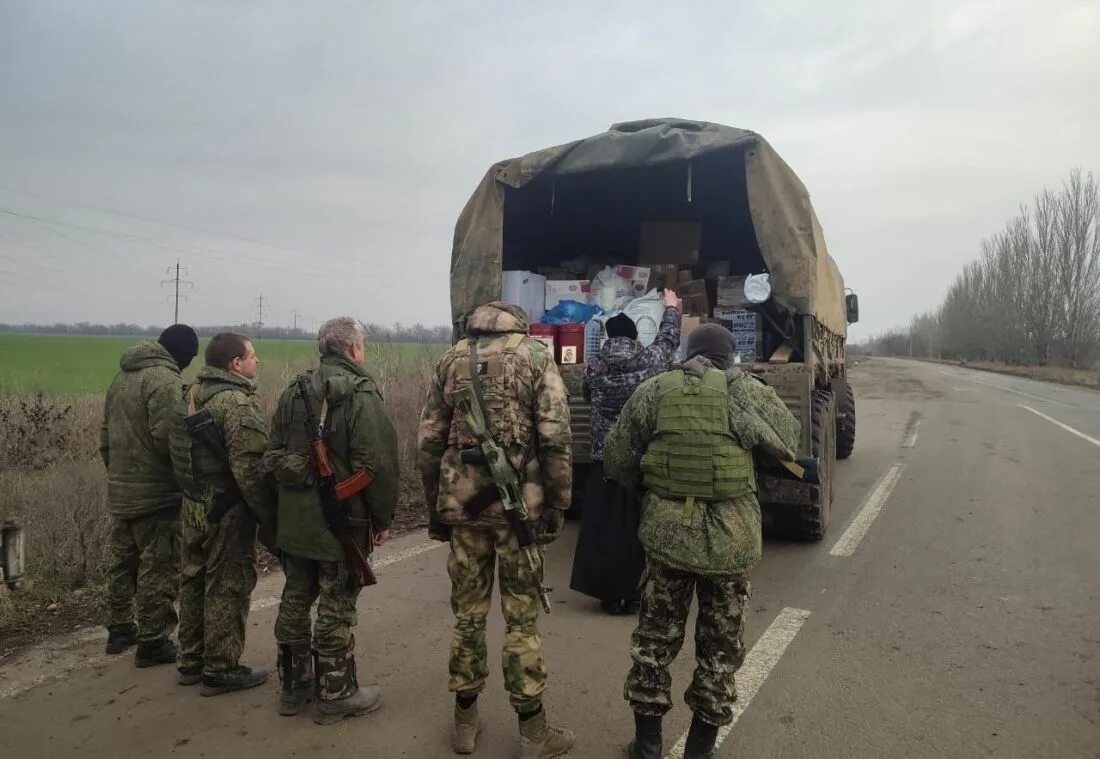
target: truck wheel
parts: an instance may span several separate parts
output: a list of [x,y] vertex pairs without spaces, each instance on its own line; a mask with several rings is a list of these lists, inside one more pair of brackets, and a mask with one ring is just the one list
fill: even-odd
[[856,410],[854,393],[851,385],[846,382],[843,394],[839,396],[837,407],[836,438],[836,459],[846,459],[850,457],[854,449],[856,432]]
[[804,486],[809,490],[806,502],[772,507],[774,534],[792,539],[806,541],[820,541],[826,532],[831,512],[832,488],[832,477],[836,453],[836,398],[830,390],[819,390],[812,392],[811,437],[812,455],[819,460],[819,474],[820,484]]

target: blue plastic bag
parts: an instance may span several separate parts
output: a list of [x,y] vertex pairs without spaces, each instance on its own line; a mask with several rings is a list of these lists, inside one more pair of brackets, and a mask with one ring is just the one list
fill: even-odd
[[585,323],[598,314],[602,313],[602,309],[596,305],[590,305],[569,299],[561,301],[542,316],[541,323],[551,324]]

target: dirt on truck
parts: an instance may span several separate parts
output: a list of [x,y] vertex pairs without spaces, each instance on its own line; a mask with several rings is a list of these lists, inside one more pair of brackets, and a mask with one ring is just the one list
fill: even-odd
[[[564,290],[575,300],[598,302],[590,292],[592,277],[608,266],[625,276],[649,278],[638,289],[671,286],[684,297],[683,332],[710,320],[723,323],[738,335],[741,369],[755,373],[772,386],[802,423],[801,457],[817,459],[819,485],[793,479],[772,462],[758,461],[758,479],[765,526],[772,533],[807,540],[820,540],[828,528],[835,461],[852,455],[857,415],[845,363],[846,326],[858,319],[858,298],[846,293],[840,271],[829,254],[806,188],[765,139],[754,132],[706,122],[661,119],[622,123],[591,137],[499,162],[491,166],[457,220],[451,264],[451,308],[456,337],[464,332],[464,319],[474,306],[503,297],[505,272],[527,272],[553,301]],[[583,364],[576,351],[559,352],[566,362],[560,367],[570,390],[576,466],[581,469],[591,462],[588,431],[589,408],[579,387]],[[745,276],[767,274],[771,294],[746,298]]]

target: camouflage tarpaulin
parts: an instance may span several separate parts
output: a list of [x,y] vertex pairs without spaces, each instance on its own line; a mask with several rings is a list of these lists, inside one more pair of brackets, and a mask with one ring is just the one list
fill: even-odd
[[744,151],[750,213],[760,251],[771,274],[775,300],[802,312],[812,314],[834,333],[846,335],[843,281],[836,265],[829,255],[806,188],[790,168],[758,133],[715,124],[675,119],[660,119],[612,125],[611,130],[580,141],[553,147],[497,163],[490,168],[461,213],[456,226],[451,265],[452,320],[456,323],[475,306],[501,298],[504,202],[505,187],[520,188],[543,174],[559,176],[611,169],[636,168],[673,162],[696,160],[708,154],[737,148]]

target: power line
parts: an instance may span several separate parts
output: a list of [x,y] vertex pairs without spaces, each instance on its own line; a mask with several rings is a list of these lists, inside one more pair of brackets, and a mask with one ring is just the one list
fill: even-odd
[[[174,283],[175,291],[175,304],[173,324],[179,324],[179,318],[180,284],[193,288],[193,283],[189,281],[180,279],[181,270],[180,259],[178,259],[174,267],[174,277],[170,279],[162,280],[161,286]],[[167,273],[172,275],[173,267],[168,267]]]
[[[238,263],[240,258],[262,264],[266,268],[279,270],[299,276],[309,276],[319,278],[326,278],[325,273],[340,276],[364,276],[364,272],[330,269],[313,265],[297,265],[239,252],[208,248],[193,245],[185,246],[171,244],[132,234],[64,221],[15,211],[9,208],[0,207],[0,213],[45,224],[57,225],[93,234],[141,243],[167,250],[198,255],[229,263]],[[371,279],[394,282],[410,282],[409,278],[398,278],[376,274],[370,274]]]
[[[224,232],[214,232],[201,228],[144,216],[101,206],[92,205],[56,196],[0,185],[0,190],[43,199],[58,203],[117,216],[179,229],[209,236],[244,242],[286,252],[313,257],[321,255],[345,261],[360,266],[364,263],[362,259],[326,251],[321,253],[283,244],[279,244]],[[381,277],[374,275],[376,279]]]
[[257,339],[261,339],[262,337],[263,322],[265,309],[263,293],[258,296],[256,307],[255,305],[257,316]]

